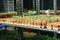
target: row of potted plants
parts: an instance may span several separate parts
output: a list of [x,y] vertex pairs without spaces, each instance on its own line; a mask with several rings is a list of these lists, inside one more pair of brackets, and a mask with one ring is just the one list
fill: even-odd
[[0,13],[0,18],[11,18],[9,17],[17,16],[17,13],[15,12],[11,12],[7,13]]
[[11,22],[15,24],[15,23],[26,26],[39,27],[37,28],[43,27],[41,28],[47,27],[49,29],[53,28],[57,30],[59,27],[60,29],[60,16],[54,15],[56,16],[52,16],[48,15],[49,16],[45,15],[37,15],[33,16],[27,16],[21,17],[19,16],[8,19],[0,19],[0,22],[2,20],[7,22]]

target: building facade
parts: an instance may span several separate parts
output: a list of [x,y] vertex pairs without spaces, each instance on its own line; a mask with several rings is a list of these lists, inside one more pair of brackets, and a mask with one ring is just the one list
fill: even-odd
[[[40,0],[40,8],[41,10],[45,10],[49,9],[53,10],[53,0]],[[24,8],[31,9],[33,8],[33,4],[32,6],[33,2],[32,1],[34,0],[24,0]],[[57,8],[59,8],[60,10],[60,0],[57,0]]]
[[12,11],[14,11],[14,0],[4,0],[4,4],[5,12]]
[[0,12],[4,12],[4,1],[2,0],[0,0]]

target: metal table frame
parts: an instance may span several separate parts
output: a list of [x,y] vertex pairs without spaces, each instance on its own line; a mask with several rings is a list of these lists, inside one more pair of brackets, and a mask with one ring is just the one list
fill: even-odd
[[[18,27],[18,40],[23,40],[23,34],[24,28],[27,29],[31,29],[38,30],[42,30],[50,32],[53,32],[54,34],[54,39],[57,38],[57,33],[60,33],[58,32],[60,31],[51,29],[49,30],[50,29],[45,29],[36,27],[32,27],[19,25],[14,24],[4,23],[1,22],[0,24],[7,25],[15,27]],[[40,32],[39,31],[39,33],[40,33]]]
[[[18,40],[23,40],[23,33],[24,29],[19,27],[18,28]],[[57,39],[57,32],[56,31],[52,32],[54,33],[53,38],[54,36],[54,40],[55,40],[56,37]],[[40,32],[39,33],[40,35]]]

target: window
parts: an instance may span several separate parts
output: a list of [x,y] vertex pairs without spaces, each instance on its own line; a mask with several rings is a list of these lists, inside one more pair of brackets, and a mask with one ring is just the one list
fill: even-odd
[[10,7],[15,5],[12,4],[7,5],[10,6]]
[[8,1],[12,1],[14,0],[10,0]]
[[9,6],[5,6],[6,10],[8,7]]
[[13,10],[8,10],[11,11],[15,11]]
[[13,10],[13,6],[10,6],[9,9]]
[[6,6],[8,6],[8,4],[3,4]]
[[7,11],[9,10],[4,10]]
[[9,2],[9,4],[13,4],[13,2]]
[[6,1],[8,0],[4,0]]

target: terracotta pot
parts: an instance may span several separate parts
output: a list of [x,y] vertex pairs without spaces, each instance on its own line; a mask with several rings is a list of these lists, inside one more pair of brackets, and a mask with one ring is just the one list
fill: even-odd
[[46,23],[42,23],[42,26],[46,27]]
[[42,25],[42,23],[36,23],[38,24],[36,25],[41,27]]
[[49,13],[49,15],[54,15],[54,13]]
[[58,25],[53,25],[53,28],[59,28]]
[[54,22],[58,22],[58,19],[57,19],[55,20],[54,21]]
[[60,12],[58,12],[57,15],[60,15]]
[[4,22],[6,22],[6,20],[1,20]]
[[60,20],[57,21],[60,22]]
[[29,23],[28,21],[28,25],[31,25],[30,21]]
[[53,26],[53,24],[51,23],[47,23],[46,26],[48,28],[52,28]]
[[36,21],[35,23],[34,21],[34,25],[37,25]]
[[25,24],[25,22],[22,22],[22,24]]

